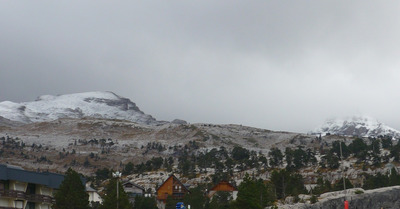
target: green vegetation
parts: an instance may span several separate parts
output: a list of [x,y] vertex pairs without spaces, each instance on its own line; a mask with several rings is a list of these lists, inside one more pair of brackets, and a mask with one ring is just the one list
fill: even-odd
[[275,184],[267,184],[262,181],[264,180],[258,179],[250,178],[247,173],[242,182],[238,188],[238,196],[236,200],[232,203],[235,209],[247,208],[258,209],[264,208],[267,206],[272,206],[276,199],[275,194]]
[[300,194],[303,194],[308,193],[307,192],[304,186],[304,182],[302,176],[299,174],[286,169],[282,169],[284,170],[274,170],[271,175],[271,181],[273,184],[275,188],[276,195],[278,199],[283,199],[288,196],[296,196]]
[[89,197],[85,190],[85,186],[81,180],[81,176],[75,171],[69,168],[66,173],[64,179],[55,195],[55,199],[56,203],[53,206],[53,208],[58,209],[72,209],[70,208],[79,209],[89,209],[89,203],[88,199]]
[[151,197],[136,196],[135,198],[134,205],[134,209],[158,209],[157,204],[155,198]]
[[117,204],[119,205],[119,209],[132,209],[132,205],[130,204],[128,195],[125,192],[121,183],[121,182],[118,181],[118,199],[117,196],[117,180],[116,178],[112,178],[107,185],[105,191],[105,195],[103,196],[103,200],[104,200],[101,206],[100,205],[100,209],[104,209],[117,208]]

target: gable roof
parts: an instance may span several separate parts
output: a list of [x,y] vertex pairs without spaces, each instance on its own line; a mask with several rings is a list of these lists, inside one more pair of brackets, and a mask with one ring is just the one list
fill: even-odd
[[89,186],[86,186],[86,192],[96,192],[98,191]]
[[233,191],[237,191],[237,188],[231,184],[227,181],[220,181],[220,182],[210,189],[210,191],[214,191],[217,187],[221,185],[225,185],[233,188],[232,192]]
[[174,175],[172,174],[155,190],[158,191],[170,178],[174,178],[174,180],[175,180],[184,187],[185,190],[190,193],[189,189]]
[[123,183],[123,185],[124,187],[129,184],[142,190],[145,191],[145,188],[139,185],[132,182],[128,182],[130,181]]

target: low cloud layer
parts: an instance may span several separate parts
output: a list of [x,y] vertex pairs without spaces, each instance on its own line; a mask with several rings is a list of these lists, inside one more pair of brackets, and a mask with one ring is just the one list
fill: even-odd
[[0,44],[0,101],[30,101],[43,94],[62,94],[89,91],[112,91],[133,101],[145,112],[161,120],[185,119],[190,122],[234,123],[275,130],[306,132],[331,117],[366,114],[400,130],[400,120],[397,116],[400,99],[397,91],[400,87],[400,61],[397,57],[400,51],[400,3],[396,1],[377,2],[373,1],[320,1],[298,2],[274,1],[148,1],[144,2],[110,1],[85,2],[79,1],[53,2],[5,1],[0,8]]

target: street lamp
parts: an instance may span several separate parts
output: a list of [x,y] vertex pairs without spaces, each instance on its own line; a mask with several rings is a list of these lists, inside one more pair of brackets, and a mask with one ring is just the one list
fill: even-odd
[[116,173],[112,173],[113,177],[117,178],[117,209],[119,209],[119,178],[121,177],[121,173],[118,171],[114,172]]

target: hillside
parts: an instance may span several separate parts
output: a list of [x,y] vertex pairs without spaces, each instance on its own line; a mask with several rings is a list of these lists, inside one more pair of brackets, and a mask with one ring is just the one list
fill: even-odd
[[352,116],[354,117],[340,118],[328,120],[323,124],[310,133],[313,134],[321,134],[323,135],[330,134],[346,136],[372,137],[385,136],[383,135],[390,136],[396,138],[400,138],[400,131],[394,129],[386,125],[371,117],[363,116]]
[[146,124],[154,124],[161,123],[154,119],[151,115],[146,115],[130,100],[117,95],[111,92],[84,92],[86,93],[81,93],[61,95],[58,96],[46,95],[38,97],[36,101],[29,102],[17,103],[6,101],[0,103],[0,116],[9,120],[22,123],[26,123],[50,121],[62,118],[82,118],[86,117],[112,119],[128,120],[129,121]]
[[[130,180],[153,190],[167,175],[174,173],[186,183],[194,185],[201,183],[210,183],[227,178],[239,185],[246,173],[265,180],[271,179],[274,172],[278,171],[287,178],[302,176],[298,180],[309,189],[313,188],[320,193],[340,188],[341,178],[345,175],[354,186],[376,188],[375,184],[368,183],[375,175],[386,174],[393,168],[399,167],[400,157],[400,145],[389,134],[396,134],[396,131],[370,119],[359,119],[343,122],[331,121],[312,134],[280,132],[233,124],[189,124],[182,120],[176,120],[172,122],[161,122],[144,113],[130,100],[108,92],[91,92],[78,94],[55,96],[41,96],[37,101],[18,104],[7,102],[1,102],[0,131],[0,163],[17,165],[29,170],[47,170],[57,172],[64,172],[70,167],[94,179],[100,178],[98,172],[108,173],[112,170],[124,171],[124,180]],[[344,160],[340,162],[339,143],[343,149]],[[322,188],[320,184],[321,179],[333,187]],[[297,187],[296,191],[307,192],[305,188]],[[287,196],[283,193],[277,198],[282,200]]]

